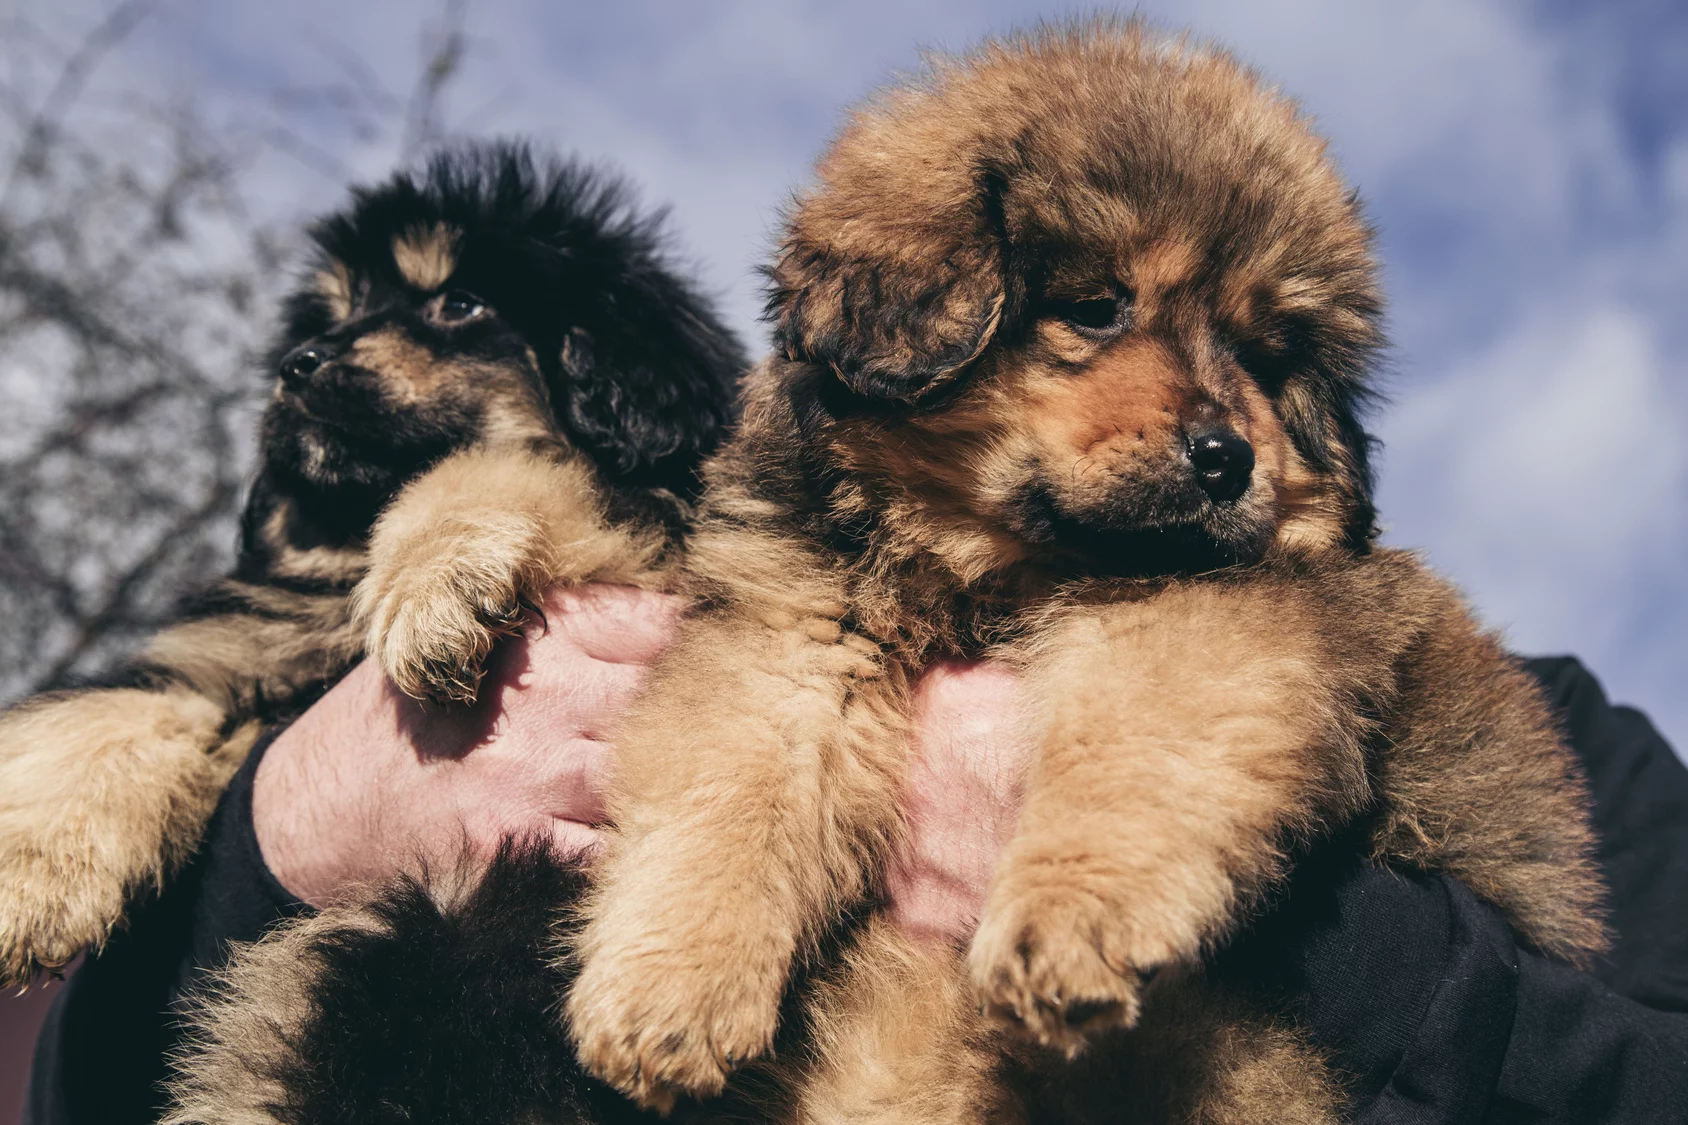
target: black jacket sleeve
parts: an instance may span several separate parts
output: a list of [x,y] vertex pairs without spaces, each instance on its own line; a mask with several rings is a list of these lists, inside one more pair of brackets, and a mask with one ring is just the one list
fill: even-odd
[[1594,978],[1526,953],[1519,957],[1516,1014],[1488,1119],[1496,1123],[1553,1122],[1668,1122],[1688,1120],[1688,1015],[1652,1009],[1612,991]]
[[1561,712],[1571,741],[1585,765],[1593,793],[1602,867],[1610,888],[1615,946],[1593,974],[1578,973],[1526,952],[1519,955],[1516,1012],[1489,1119],[1496,1122],[1688,1122],[1688,769],[1640,711],[1609,704],[1596,679],[1575,659],[1560,658],[1529,662]]
[[1567,731],[1591,778],[1603,869],[1613,893],[1614,951],[1591,973],[1572,971],[1517,947],[1500,916],[1451,879],[1374,869],[1352,858],[1357,849],[1342,841],[1303,864],[1282,902],[1223,961],[1221,971],[1289,997],[1298,1018],[1351,1081],[1356,1120],[1364,1125],[1479,1122],[1584,1125],[1688,1121],[1688,911],[1688,771],[1641,714],[1608,704],[1594,678],[1573,659],[1530,662],[1565,718]]
[[1591,788],[1602,869],[1611,893],[1611,919],[1617,942],[1609,958],[1595,969],[1596,976],[1616,992],[1655,1009],[1688,1013],[1688,769],[1641,711],[1609,704],[1597,680],[1573,657],[1526,661],[1526,667],[1540,680],[1562,717],[1571,744],[1583,763]]

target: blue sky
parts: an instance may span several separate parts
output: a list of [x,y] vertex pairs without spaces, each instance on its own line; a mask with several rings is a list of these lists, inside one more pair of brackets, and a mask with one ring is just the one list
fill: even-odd
[[[1385,380],[1392,402],[1374,421],[1383,442],[1381,505],[1390,543],[1423,548],[1521,652],[1580,654],[1618,699],[1644,706],[1680,747],[1688,743],[1688,329],[1688,9],[1676,0],[1533,5],[1465,0],[1194,0],[1156,3],[1139,9],[1156,20],[1223,41],[1302,101],[1317,118],[1379,225],[1395,346]],[[447,123],[466,132],[518,132],[616,164],[671,210],[680,240],[749,339],[761,348],[755,274],[783,199],[804,177],[847,105],[919,60],[920,47],[962,49],[984,34],[1067,14],[1073,9],[1008,2],[705,3],[551,3],[540,0],[469,0],[470,56],[447,106]],[[339,48],[363,60],[372,82],[401,93],[411,85],[431,4],[169,0],[107,61],[99,82],[190,101],[211,117],[309,138],[321,152],[308,163],[277,148],[257,150],[247,175],[257,208],[286,221],[335,204],[346,177],[378,176],[396,157],[394,138],[285,99],[284,92],[347,79]],[[100,15],[102,6],[24,1],[21,11],[66,44]]]

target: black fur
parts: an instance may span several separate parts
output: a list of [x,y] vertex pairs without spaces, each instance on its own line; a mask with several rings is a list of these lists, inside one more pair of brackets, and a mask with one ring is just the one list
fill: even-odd
[[[591,457],[612,519],[662,523],[676,536],[698,483],[697,466],[724,436],[744,353],[701,295],[667,263],[658,217],[636,213],[623,186],[580,164],[537,161],[519,144],[457,148],[376,188],[356,191],[350,208],[313,226],[318,272],[287,302],[282,335],[269,354],[272,373],[308,349],[321,361],[308,375],[284,379],[264,418],[262,467],[244,515],[237,573],[187,608],[183,624],[240,631],[260,622],[291,627],[307,647],[324,629],[351,630],[347,595],[362,575],[364,546],[376,515],[403,485],[455,449],[515,440],[544,455]],[[286,1091],[276,1117],[285,1122],[632,1122],[648,1118],[581,1071],[555,1009],[573,974],[550,959],[556,911],[579,896],[583,875],[536,844],[507,844],[474,890],[443,911],[414,880],[371,902],[379,933],[344,926],[323,935],[309,952],[322,966],[312,983],[313,1013],[280,1058],[248,1059],[256,1076],[272,1077]],[[269,718],[299,710],[349,667],[363,640],[356,632],[286,668],[256,670],[233,711]],[[395,256],[394,241],[442,229],[450,246],[450,274],[425,291],[411,283]],[[458,293],[471,295],[491,311],[467,323],[445,324],[429,310]],[[360,356],[359,344],[378,339],[395,359],[391,370]],[[168,681],[173,670],[151,665],[144,675]],[[332,277],[349,282],[349,312]]]
[[[463,145],[440,153],[419,172],[401,172],[382,185],[354,190],[351,206],[312,225],[316,272],[286,301],[281,332],[267,355],[273,378],[288,358],[312,349],[324,362],[307,382],[280,387],[263,415],[260,466],[241,521],[240,549],[234,575],[184,607],[183,621],[220,620],[236,630],[253,618],[297,617],[299,633],[321,630],[361,575],[361,553],[376,515],[401,487],[451,451],[498,439],[485,425],[497,408],[531,413],[542,449],[580,449],[593,458],[612,518],[660,524],[678,536],[685,503],[700,488],[697,466],[720,442],[731,419],[734,386],[746,363],[740,344],[693,285],[671,266],[658,214],[640,213],[625,185],[581,163],[538,159],[521,143]],[[298,669],[256,670],[249,686],[231,669],[231,721],[252,714],[270,720],[302,709],[350,665],[342,643],[340,652]],[[437,362],[475,365],[472,375],[447,380],[418,402],[392,393],[393,372],[363,368],[348,361],[360,339],[379,333],[399,339]],[[454,232],[454,268],[438,287],[424,292],[408,282],[394,258],[394,240],[439,226]],[[450,292],[471,293],[493,310],[482,322],[445,329],[425,315],[429,303]],[[170,667],[143,658],[120,682],[166,684],[182,680]],[[318,278],[338,272],[351,288],[352,315],[339,319]],[[343,553],[335,566],[297,561],[321,547]]]
[[[622,184],[579,163],[538,160],[518,143],[453,147],[418,171],[354,193],[350,207],[311,228],[317,259],[285,306],[281,330],[267,358],[272,393],[263,418],[259,465],[242,518],[234,572],[193,598],[139,656],[103,680],[27,704],[75,708],[103,689],[136,688],[178,699],[194,730],[209,728],[193,695],[216,706],[222,733],[207,736],[206,753],[237,730],[298,714],[363,655],[364,627],[353,616],[351,594],[366,572],[368,540],[377,516],[400,489],[452,452],[474,448],[584,463],[595,502],[615,522],[663,532],[677,546],[704,456],[718,446],[730,421],[736,380],[746,364],[740,346],[695,286],[670,265],[658,215],[640,213]],[[60,964],[70,943],[92,944],[121,917],[90,920],[80,934],[0,934],[0,977],[27,976],[40,952]],[[123,880],[125,894],[145,895],[172,871],[103,871],[104,856],[91,853],[60,864],[66,878]],[[160,841],[159,863],[176,863],[194,828],[190,818],[170,830],[186,838]],[[111,753],[128,753],[119,733]]]
[[291,1125],[355,1122],[365,1125],[492,1125],[496,1123],[655,1122],[661,1118],[642,1112],[580,1070],[556,1004],[572,981],[572,969],[552,958],[553,922],[560,905],[575,902],[586,883],[579,866],[556,859],[543,843],[506,843],[472,892],[447,909],[435,904],[418,881],[405,881],[367,908],[380,921],[375,933],[349,926],[323,935],[304,956],[320,965],[313,979],[311,1015],[288,1041],[286,1054],[262,1072],[286,1088],[285,1103],[274,1107],[278,1119]]
[[[695,494],[697,463],[718,444],[730,417],[730,389],[745,366],[743,351],[696,288],[677,273],[665,252],[661,213],[640,214],[624,184],[580,163],[538,160],[520,143],[466,146],[439,154],[420,174],[402,173],[380,187],[356,191],[352,207],[317,223],[310,232],[325,266],[341,263],[355,273],[361,304],[353,323],[334,326],[322,296],[307,287],[288,301],[285,330],[271,354],[272,371],[285,355],[310,342],[334,346],[387,320],[427,341],[413,309],[423,295],[402,277],[391,254],[395,235],[441,224],[463,233],[454,272],[442,289],[467,289],[490,304],[512,336],[485,335],[472,343],[484,359],[503,360],[512,341],[531,349],[559,429],[621,483]],[[384,464],[399,445],[422,465],[443,454],[436,431],[454,448],[475,424],[472,403],[395,436],[391,412],[378,410],[386,432],[365,432],[359,461]],[[272,412],[266,432],[282,425]],[[280,455],[286,442],[269,446]]]
[[[269,1108],[284,1125],[654,1125],[666,1119],[638,1107],[579,1066],[561,1003],[575,980],[576,965],[567,952],[579,926],[574,909],[589,886],[588,869],[577,860],[559,855],[544,840],[507,838],[484,868],[476,864],[466,891],[443,907],[427,891],[454,881],[434,874],[402,878],[371,899],[358,923],[338,926],[293,951],[311,967],[307,991],[309,1015],[279,1046],[247,1060],[252,1079],[275,1081],[284,1101]],[[772,1062],[741,1069],[723,1096],[704,1104],[683,1098],[666,1120],[672,1125],[721,1125],[786,1119],[793,1087]],[[774,1054],[779,1059],[800,1059],[807,1053],[809,1002],[871,911],[871,903],[842,918],[792,984]]]

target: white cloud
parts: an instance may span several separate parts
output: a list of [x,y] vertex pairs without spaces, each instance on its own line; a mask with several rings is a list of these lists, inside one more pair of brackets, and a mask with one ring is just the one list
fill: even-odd
[[1648,319],[1622,307],[1607,305],[1542,323],[1526,323],[1443,377],[1421,385],[1385,419],[1384,509],[1395,541],[1429,545],[1432,556],[1465,582],[1494,623],[1506,625],[1518,645],[1535,650],[1594,646],[1609,652],[1621,645],[1624,619],[1646,608],[1635,604],[1650,560],[1676,559],[1688,533],[1681,497],[1688,493],[1688,446],[1659,422],[1680,416],[1683,405]]

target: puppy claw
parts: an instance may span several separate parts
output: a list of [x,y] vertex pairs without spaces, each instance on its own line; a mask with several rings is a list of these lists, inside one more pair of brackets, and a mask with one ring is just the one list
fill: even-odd
[[533,599],[524,592],[514,566],[511,573],[456,573],[451,560],[436,560],[404,573],[374,568],[358,590],[359,608],[368,629],[368,648],[398,688],[410,696],[443,704],[469,704],[477,698],[486,660],[501,637],[520,635]]
[[523,632],[523,627],[529,620],[537,623],[537,636],[544,636],[549,630],[549,622],[542,605],[525,594],[518,593],[517,604],[521,611],[515,624],[517,633]]
[[969,952],[969,967],[982,1012],[1016,1036],[1075,1058],[1093,1038],[1110,1029],[1134,1027],[1140,1014],[1140,995],[1146,976],[1127,952],[1133,947],[1128,926],[1121,923],[1123,912],[1114,912],[1083,895],[1066,902],[1053,892],[1028,894],[1005,908],[988,910]]
[[769,1051],[777,1024],[781,982],[759,982],[738,965],[722,963],[719,974],[706,972],[675,949],[667,972],[660,965],[671,958],[655,951],[624,957],[604,953],[587,962],[568,1000],[567,1011],[582,1066],[639,1104],[667,1115],[681,1097],[701,1099],[721,1094],[730,1075],[742,1064]]

